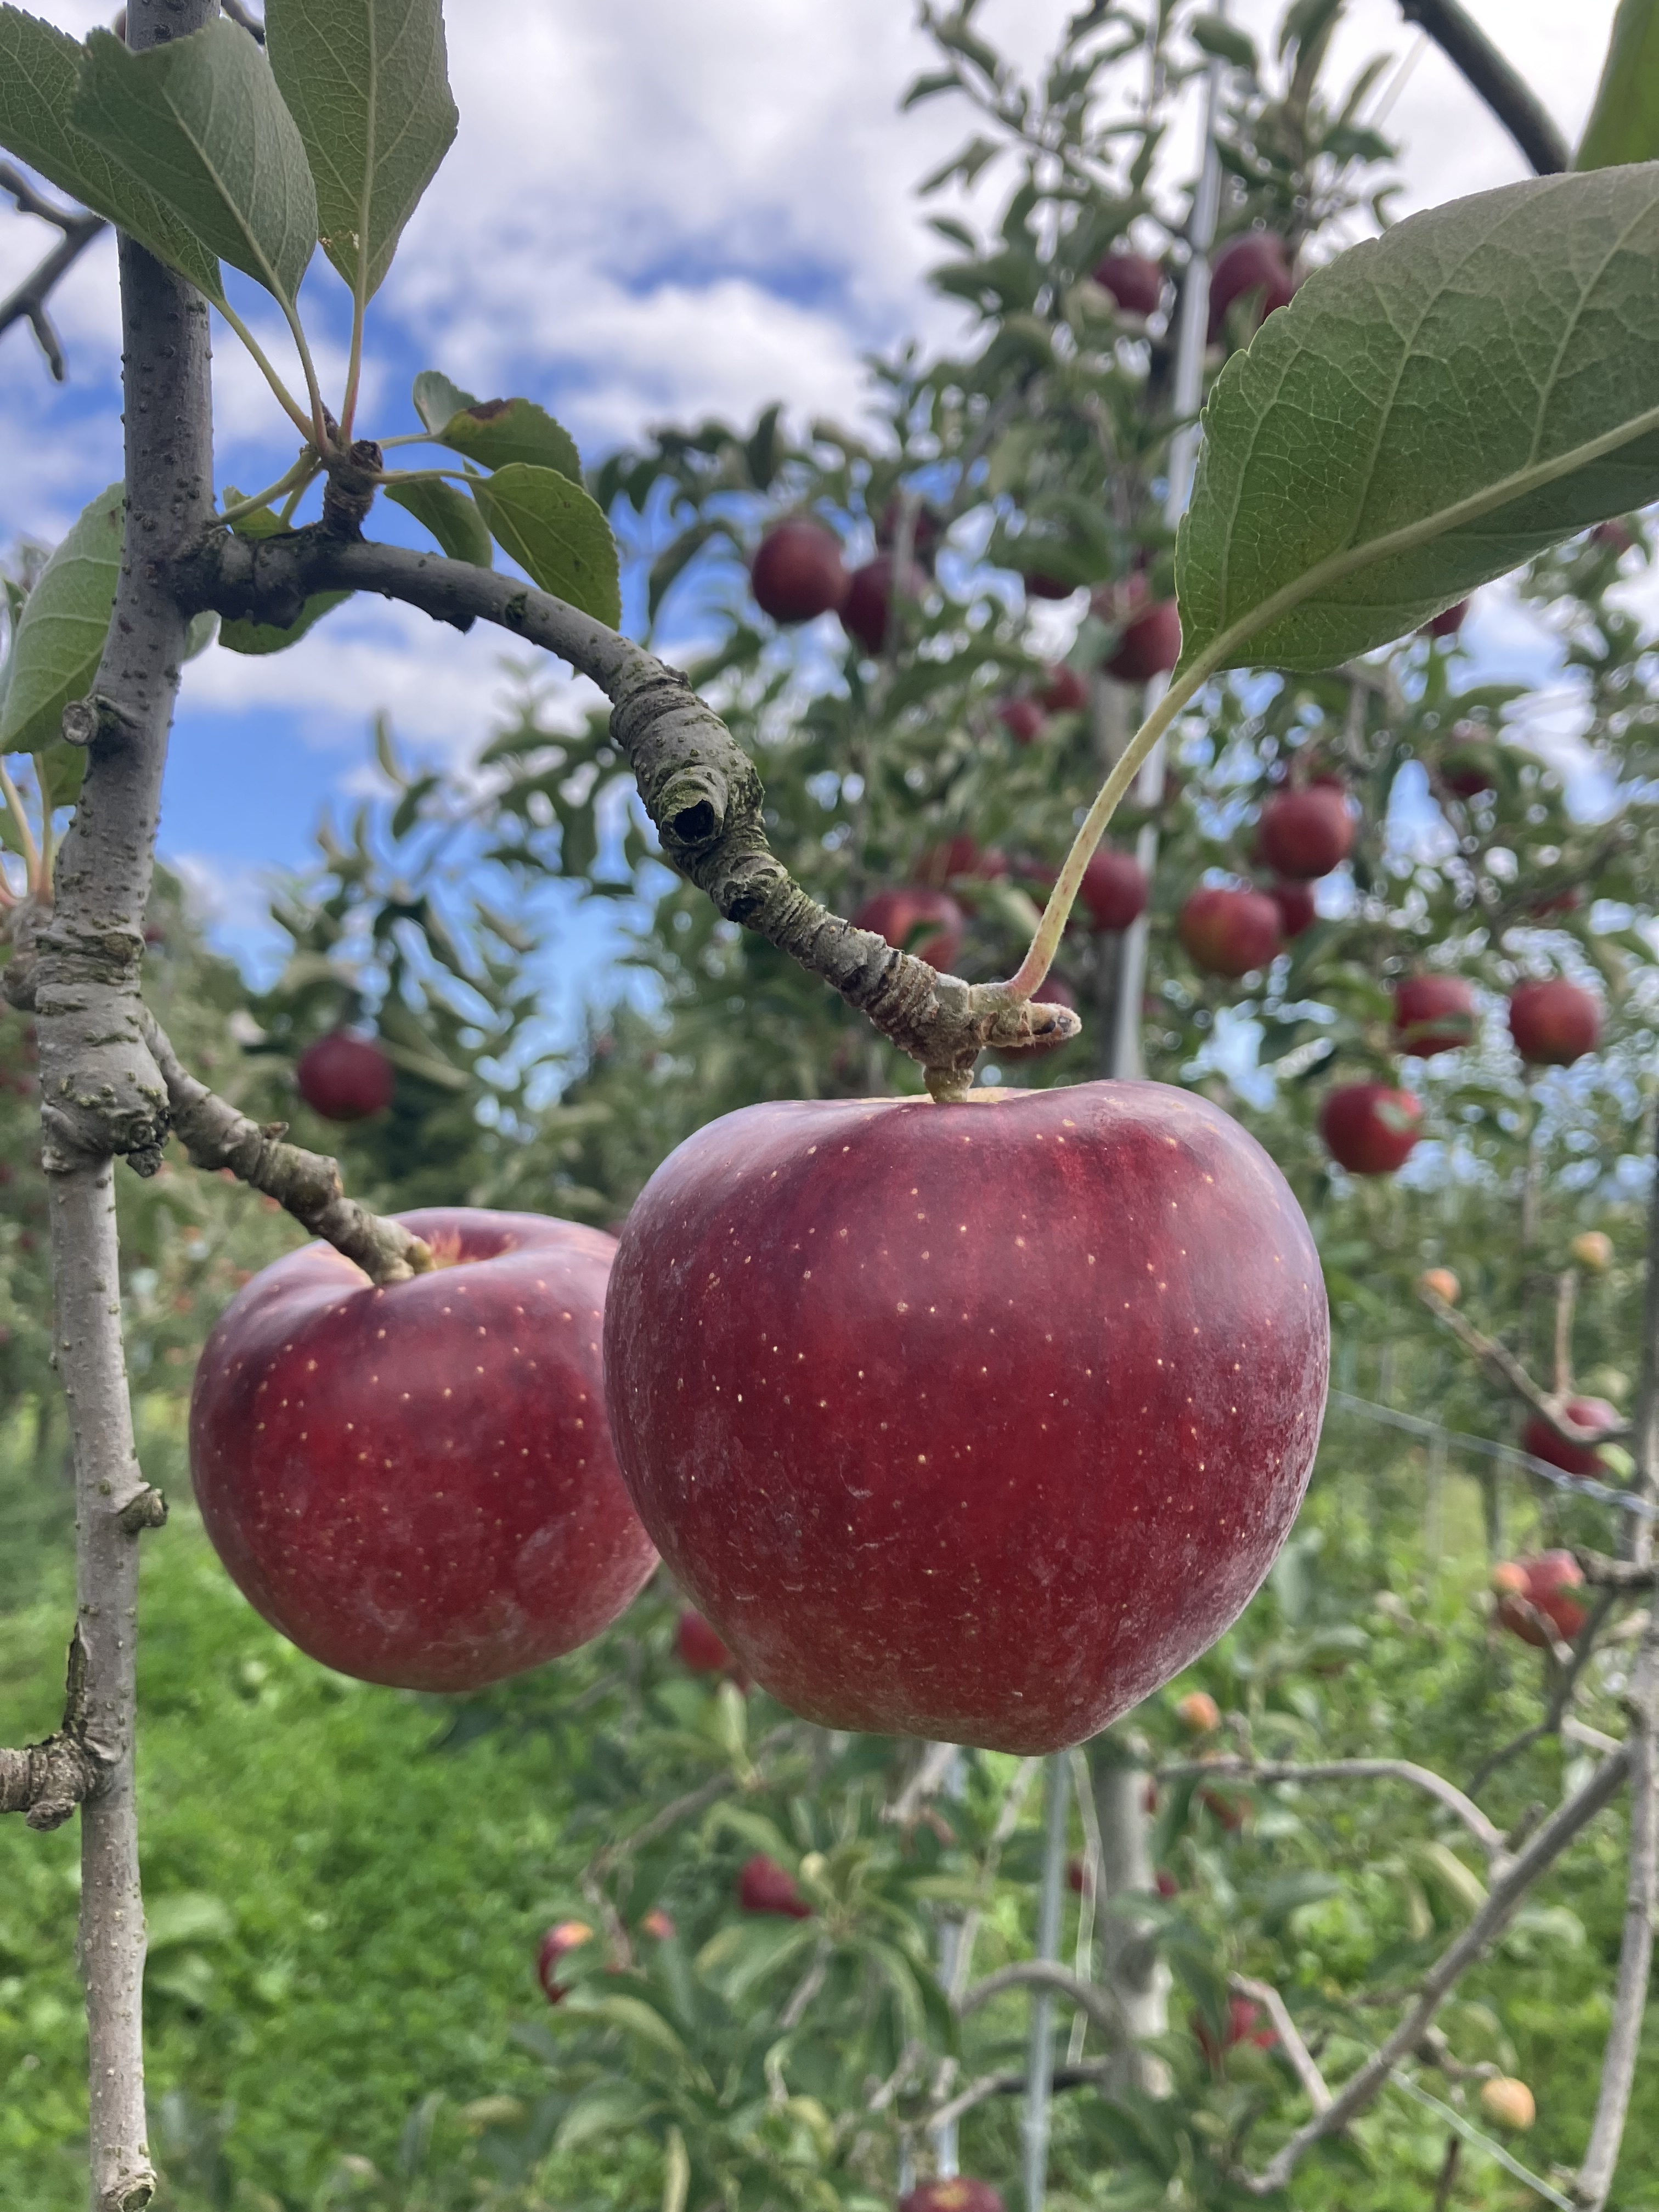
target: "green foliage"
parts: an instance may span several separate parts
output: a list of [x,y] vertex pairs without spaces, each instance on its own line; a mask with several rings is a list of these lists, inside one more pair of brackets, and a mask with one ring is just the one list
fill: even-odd
[[385,486],[385,497],[405,509],[428,529],[448,556],[487,568],[493,565],[493,543],[473,499],[465,492],[440,479],[395,481]]
[[514,461],[473,484],[473,495],[495,541],[543,588],[613,628],[621,620],[621,605],[617,550],[605,514],[584,489],[552,468]]
[[[44,772],[59,804],[71,802],[78,790],[84,755],[60,738],[64,706],[89,692],[102,653],[118,577],[123,536],[124,493],[116,484],[89,503],[45,566],[13,620],[0,699],[0,754],[27,753],[44,757]],[[21,848],[17,824],[8,816],[0,822],[0,838],[15,851]]]
[[1659,156],[1659,9],[1651,0],[1620,0],[1600,82],[1573,163],[1581,171],[1648,161]]
[[359,300],[373,296],[389,268],[398,239],[454,137],[459,118],[447,81],[441,0],[274,0],[264,18],[271,74],[298,131],[314,183],[324,251]]
[[456,393],[462,402],[445,421],[429,425],[437,441],[495,471],[517,463],[554,471],[578,485],[583,477],[577,447],[568,432],[544,409],[525,398],[482,402]]
[[1659,175],[1643,169],[1535,180],[1422,212],[1317,272],[1219,378],[1206,411],[1203,457],[1181,537],[1179,570],[1185,668],[1261,664],[1316,671],[1389,642],[1469,590],[1594,521],[1638,507],[1659,489],[1659,390],[1650,372],[1658,336],[1648,274],[1659,232]]

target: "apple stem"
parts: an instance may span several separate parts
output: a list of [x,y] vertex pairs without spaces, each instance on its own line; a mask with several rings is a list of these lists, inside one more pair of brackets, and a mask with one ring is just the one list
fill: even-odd
[[436,1264],[431,1248],[393,1219],[378,1216],[344,1195],[337,1162],[282,1140],[286,1124],[258,1125],[215,1094],[184,1068],[165,1034],[147,1010],[142,1018],[146,1043],[167,1085],[173,1129],[194,1166],[209,1172],[228,1169],[240,1180],[277,1200],[295,1219],[356,1264],[375,1285],[385,1286],[428,1271]]

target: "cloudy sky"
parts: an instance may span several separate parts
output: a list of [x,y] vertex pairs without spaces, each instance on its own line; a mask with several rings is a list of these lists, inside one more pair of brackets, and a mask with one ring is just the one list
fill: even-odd
[[[863,354],[914,331],[942,337],[949,326],[922,283],[935,252],[913,184],[961,139],[966,118],[946,100],[900,118],[898,96],[928,57],[907,0],[448,0],[451,73],[461,115],[459,138],[416,219],[372,314],[365,429],[412,428],[408,386],[421,367],[439,367],[478,394],[525,392],[556,410],[592,458],[657,422],[717,413],[738,418],[779,398],[797,415],[858,413]],[[216,902],[227,942],[250,946],[270,869],[302,864],[321,808],[365,788],[368,718],[384,708],[410,750],[463,760],[487,736],[504,692],[502,647],[494,635],[459,636],[402,609],[345,607],[289,653],[253,661],[213,648],[187,670],[167,783],[161,844]],[[26,327],[0,337],[0,544],[54,538],[120,466],[113,246],[106,240],[86,254],[53,303],[71,366],[68,387],[52,386]],[[1350,74],[1375,52],[1398,58],[1389,125],[1404,143],[1402,211],[1522,176],[1522,157],[1436,52],[1401,21],[1393,0],[1349,0],[1335,72]],[[1615,0],[1471,0],[1471,9],[1527,74],[1571,138],[1594,91]],[[219,479],[252,489],[279,475],[292,447],[258,376],[222,329],[216,343]],[[1009,50],[1036,59],[1066,14],[1068,0],[984,0],[982,23]],[[304,305],[325,375],[340,381],[341,289],[319,257]],[[50,234],[0,210],[0,294],[33,264]],[[39,11],[79,35],[107,14],[78,0],[34,0]],[[1231,13],[1267,43],[1280,0],[1235,0]],[[1490,617],[1489,649],[1506,649],[1502,610]]]

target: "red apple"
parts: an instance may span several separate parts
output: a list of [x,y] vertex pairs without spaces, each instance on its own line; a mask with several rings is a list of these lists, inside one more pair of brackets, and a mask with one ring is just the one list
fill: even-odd
[[882,554],[853,571],[838,611],[844,630],[872,656],[879,655],[892,640],[892,602],[896,595],[902,602],[919,599],[927,588],[927,577],[920,565],[912,562],[905,576],[896,579],[891,556]]
[[1201,888],[1188,895],[1177,920],[1178,937],[1196,966],[1205,972],[1236,978],[1269,965],[1280,948],[1282,933],[1279,910],[1272,898],[1259,891],[1222,888]]
[[641,1932],[659,1941],[671,1940],[677,1934],[677,1926],[672,1916],[661,1907],[653,1907],[643,1916],[640,1924]]
[[1177,1703],[1175,1709],[1177,1718],[1193,1733],[1201,1735],[1212,1733],[1219,1729],[1222,1717],[1217,1701],[1209,1692],[1194,1691],[1182,1697]]
[[741,1907],[748,1912],[802,1918],[811,1917],[813,1909],[800,1895],[793,1877],[776,1861],[763,1854],[756,1854],[745,1863],[739,1875],[738,1894]]
[[1143,684],[1174,668],[1181,653],[1182,630],[1176,601],[1157,601],[1127,623],[1115,652],[1104,660],[1103,665],[1113,677],[1127,684]]
[[1180,1893],[1180,1885],[1174,1874],[1166,1869],[1160,1869],[1156,1872],[1155,1885],[1158,1895],[1167,1901]]
[[1320,1132],[1332,1157],[1352,1173],[1369,1175],[1390,1174],[1402,1165],[1419,1136],[1423,1108],[1413,1095],[1376,1081],[1337,1087],[1327,1096],[1320,1114]]
[[1470,600],[1465,599],[1456,601],[1431,617],[1420,626],[1420,634],[1437,640],[1455,635],[1461,630],[1469,609]]
[[1146,873],[1133,855],[1104,844],[1097,849],[1085,867],[1078,896],[1097,930],[1119,931],[1126,929],[1146,910],[1151,892]]
[[1155,313],[1161,304],[1166,280],[1163,267],[1148,257],[1134,252],[1114,252],[1105,256],[1092,270],[1093,281],[1109,292],[1122,312],[1144,318]]
[[1572,1643],[1588,1619],[1587,1610],[1571,1593],[1583,1588],[1583,1574],[1571,1553],[1559,1550],[1495,1568],[1491,1581],[1498,1595],[1497,1616],[1503,1626],[1534,1648],[1546,1648],[1549,1640],[1545,1623],[1562,1642]]
[[1052,665],[1045,670],[1043,684],[1036,694],[1038,701],[1049,712],[1055,714],[1080,712],[1087,707],[1089,701],[1088,685],[1085,678],[1077,670],[1066,664]]
[[898,2212],[1005,2212],[1004,2199],[998,2191],[987,2182],[959,2176],[945,2179],[935,2179],[921,2185],[899,2199]]
[[673,1571],[759,1682],[823,1725],[1036,1753],[1081,1741],[1148,1694],[1212,1644],[1260,1584],[1296,1513],[1317,1437],[1328,1362],[1327,1309],[1312,1239],[1279,1170],[1239,1125],[1195,1094],[1150,1083],[988,1092],[980,1106],[908,1101],[781,1102],[749,1108],[701,1129],[658,1170],[630,1214],[607,1302],[605,1344],[613,1432],[633,1493]]
[[1316,879],[1331,872],[1347,855],[1354,841],[1356,824],[1340,786],[1322,783],[1299,789],[1285,790],[1270,799],[1261,810],[1258,830],[1258,844],[1261,858],[1279,877],[1303,881]]
[[537,1977],[550,2003],[557,2004],[568,1995],[568,1988],[556,1978],[556,1969],[560,1960],[567,1954],[592,1940],[592,1930],[587,1924],[574,1919],[559,1923],[548,1930],[538,1952]]
[[890,887],[872,896],[852,918],[855,926],[883,936],[890,945],[909,951],[942,972],[948,972],[958,957],[966,927],[966,918],[959,903],[948,894],[924,884]]
[[1091,1869],[1087,1860],[1079,1856],[1073,1856],[1068,1861],[1066,1873],[1067,1885],[1073,1893],[1080,1895],[1092,1895],[1094,1886]]
[[1200,2046],[1212,2068],[1219,2068],[1224,2052],[1246,2042],[1262,2048],[1271,2047],[1279,2039],[1271,2024],[1261,2026],[1261,2014],[1256,2002],[1236,1994],[1230,1997],[1224,2045],[1220,2045],[1202,2014],[1194,2015],[1194,2032]]
[[1615,517],[1598,524],[1589,532],[1590,542],[1600,549],[1609,549],[1620,555],[1632,550],[1636,541],[1628,526]]
[[1562,913],[1576,911],[1583,904],[1583,892],[1578,885],[1567,885],[1551,892],[1536,896],[1528,902],[1527,911],[1533,916],[1541,919]]
[[1278,908],[1283,937],[1287,940],[1299,937],[1318,919],[1315,895],[1309,884],[1303,882],[1276,881],[1267,887],[1267,895]]
[[843,563],[842,543],[833,531],[815,521],[800,520],[781,522],[765,534],[754,556],[750,574],[755,599],[764,613],[781,623],[799,623],[840,609],[848,592],[850,580]]
[[1497,788],[1492,761],[1495,741],[1475,724],[1460,723],[1452,729],[1441,755],[1440,768],[1442,781],[1455,795],[1466,800]]
[[1047,572],[1032,570],[1022,573],[1026,596],[1051,600],[1062,600],[1071,599],[1080,586]]
[[1211,267],[1208,311],[1208,339],[1213,343],[1226,333],[1231,307],[1251,295],[1258,295],[1255,320],[1257,326],[1270,313],[1289,303],[1297,288],[1282,240],[1265,231],[1250,231],[1228,243],[1216,255]]
[[723,1674],[733,1666],[732,1655],[709,1622],[697,1611],[687,1607],[679,1616],[676,1633],[676,1646],[681,1662],[691,1672],[700,1674]]
[[302,1100],[324,1119],[340,1123],[354,1122],[381,1111],[391,1103],[395,1081],[393,1067],[378,1042],[338,1029],[317,1040],[302,1053],[295,1066],[295,1084]]
[[1462,977],[1441,974],[1405,977],[1395,987],[1393,1024],[1395,1045],[1402,1052],[1425,1058],[1467,1045],[1474,1038],[1475,1010],[1473,987]]
[[1017,743],[1023,747],[1031,744],[1042,732],[1046,719],[1043,710],[1035,699],[1022,696],[1002,699],[997,705],[997,715]]
[[[1594,1443],[1575,1443],[1560,1437],[1541,1414],[1530,1414],[1522,1431],[1521,1447],[1528,1455],[1576,1477],[1598,1477],[1607,1471],[1600,1451]],[[1575,1397],[1568,1400],[1562,1411],[1576,1426],[1598,1434],[1617,1427],[1620,1416],[1608,1401],[1597,1398]]]
[[1593,994],[1563,978],[1522,983],[1511,994],[1509,1008],[1509,1028],[1522,1060],[1529,1065],[1566,1066],[1595,1048],[1601,1030],[1601,1008]]
[[302,1650],[337,1671],[392,1686],[443,1692],[472,1691],[574,1649],[609,1626],[651,1576],[655,1556],[618,1477],[605,1415],[599,1323],[615,1241],[597,1230],[529,1214],[434,1207],[398,1216],[440,1258],[437,1270],[380,1289],[331,1247],[313,1243],[267,1267],[237,1294],[210,1335],[195,1376],[189,1425],[191,1473],[206,1530],[230,1574],[256,1610]]

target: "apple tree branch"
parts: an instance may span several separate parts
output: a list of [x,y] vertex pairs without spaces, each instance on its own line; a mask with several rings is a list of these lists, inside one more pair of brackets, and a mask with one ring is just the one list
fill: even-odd
[[0,335],[16,322],[27,321],[33,331],[55,381],[65,382],[67,373],[62,346],[46,308],[52,290],[88,245],[109,226],[104,218],[82,210],[62,210],[42,197],[12,164],[0,161],[0,188],[12,198],[20,213],[38,216],[62,233],[58,242],[0,304]]
[[[1504,1382],[1548,1425],[1564,1442],[1587,1446],[1608,1442],[1628,1433],[1628,1425],[1622,1422],[1592,1430],[1578,1426],[1564,1411],[1565,1391],[1547,1393],[1509,1349],[1480,1330],[1431,1287],[1419,1284],[1417,1295],[1431,1313],[1479,1363]],[[1558,1299],[1558,1317],[1565,1301]],[[1566,1308],[1569,1327],[1571,1306]],[[1562,1357],[1558,1350],[1558,1368]]]

